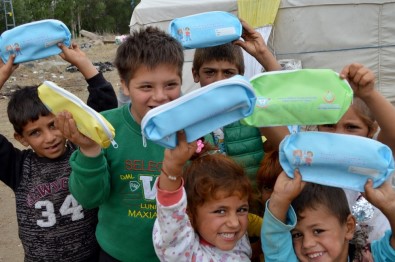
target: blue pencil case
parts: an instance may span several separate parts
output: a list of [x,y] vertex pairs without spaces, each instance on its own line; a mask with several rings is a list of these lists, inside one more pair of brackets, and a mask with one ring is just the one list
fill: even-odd
[[222,11],[211,11],[183,17],[172,20],[169,25],[169,32],[172,36],[180,41],[184,49],[188,49],[201,48],[219,45],[231,42],[240,38],[242,31],[242,25],[237,17],[230,13]]
[[221,127],[239,120],[251,114],[255,104],[256,98],[252,87],[247,79],[239,75],[234,76],[234,77],[216,82],[188,93],[175,100],[150,110],[143,118],[141,124],[144,146],[146,138],[167,148],[174,148],[177,144],[176,132],[180,130],[184,130],[188,142],[192,142],[205,135]]
[[293,134],[288,136],[281,142],[279,151],[280,163],[286,173],[289,177],[293,177],[293,170],[298,167],[302,176],[302,180],[315,183],[363,192],[367,179],[372,179],[374,188],[379,186],[390,177],[394,169],[394,162],[391,149],[387,146],[373,139],[351,135],[309,131]]
[[44,58],[61,53],[61,49],[56,45],[60,42],[63,42],[66,46],[70,46],[71,42],[71,35],[69,30],[63,22],[52,19],[47,19],[21,25],[6,31],[0,36],[0,56],[4,63],[6,63],[10,55],[15,54],[16,56],[14,63],[20,63]]

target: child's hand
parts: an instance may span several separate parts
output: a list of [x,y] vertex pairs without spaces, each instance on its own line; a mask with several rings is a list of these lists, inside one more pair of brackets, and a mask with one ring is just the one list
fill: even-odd
[[86,79],[89,79],[98,74],[98,72],[96,68],[92,63],[85,53],[81,50],[77,44],[73,42],[70,47],[65,46],[63,43],[58,43],[58,47],[63,51],[59,55],[61,58],[75,66],[76,66]]
[[280,173],[276,181],[268,206],[269,209],[274,216],[281,221],[285,222],[286,216],[287,211],[292,202],[300,193],[305,186],[305,182],[302,182],[302,178],[300,173],[298,169],[294,169],[294,178],[288,177],[284,171]]
[[177,137],[178,143],[176,148],[172,149],[166,149],[164,154],[164,158],[161,173],[161,177],[162,177],[158,186],[161,189],[169,191],[175,191],[180,187],[181,183],[181,179],[183,167],[186,163],[192,156],[195,152],[197,148],[197,144],[196,141],[187,144],[186,135],[184,131],[177,132]]
[[372,180],[369,179],[366,183],[364,189],[365,187],[365,192],[361,194],[369,201],[369,202],[382,211],[387,217],[388,219],[388,215],[391,214],[395,215],[395,192],[391,185],[389,181],[385,181],[382,185],[376,188],[373,188],[373,184]]
[[375,76],[373,72],[369,69],[365,67],[362,64],[354,63],[344,67],[340,74],[340,77],[347,80],[351,86],[354,92],[354,95],[361,98],[363,100],[368,97],[374,92],[376,91],[374,87],[375,81]]
[[264,67],[266,71],[272,71],[281,69],[281,65],[277,61],[273,55],[268,48],[261,34],[252,27],[244,20],[240,19],[243,29],[241,37],[245,41],[239,40],[234,41],[233,43],[241,47],[252,56]]
[[11,54],[6,64],[3,63],[2,59],[0,59],[0,89],[2,88],[4,84],[15,70],[18,68],[19,64],[13,65],[16,56]]
[[80,147],[80,151],[85,155],[89,157],[94,157],[100,154],[101,150],[101,146],[91,139],[81,133],[77,128],[76,123],[70,112],[65,111],[58,114],[55,119],[55,126],[62,132],[63,136],[72,142]]

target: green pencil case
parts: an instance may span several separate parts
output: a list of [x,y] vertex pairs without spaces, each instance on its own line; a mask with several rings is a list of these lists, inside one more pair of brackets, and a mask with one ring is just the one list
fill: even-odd
[[257,96],[257,100],[254,109],[253,114],[242,120],[244,124],[257,127],[297,125],[309,125],[330,124],[338,122],[351,105],[353,96],[353,91],[347,81],[341,79],[337,73],[329,69],[299,69],[301,70],[280,71],[266,72],[249,79]]

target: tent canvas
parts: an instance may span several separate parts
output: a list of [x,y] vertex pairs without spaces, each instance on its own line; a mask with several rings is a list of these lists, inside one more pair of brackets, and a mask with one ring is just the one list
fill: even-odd
[[338,72],[346,65],[353,62],[361,63],[374,71],[377,80],[376,85],[379,91],[393,103],[395,102],[395,23],[393,19],[395,11],[395,1],[383,0],[282,0],[268,44],[275,54],[277,59],[294,59],[301,60],[303,68],[329,68]]

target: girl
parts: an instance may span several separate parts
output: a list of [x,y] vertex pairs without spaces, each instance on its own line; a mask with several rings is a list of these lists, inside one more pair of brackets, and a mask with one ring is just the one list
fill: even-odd
[[[187,144],[184,132],[178,132],[179,145],[173,150],[166,149],[160,176],[157,183],[157,218],[154,225],[153,236],[155,250],[161,261],[250,261],[251,249],[247,236],[249,200],[252,196],[252,189],[248,178],[245,174],[243,168],[237,164],[230,158],[221,154],[212,153],[207,146],[198,141],[199,147],[196,142]],[[184,166],[197,149],[203,151],[182,170]],[[185,182],[185,190],[183,186]]]

